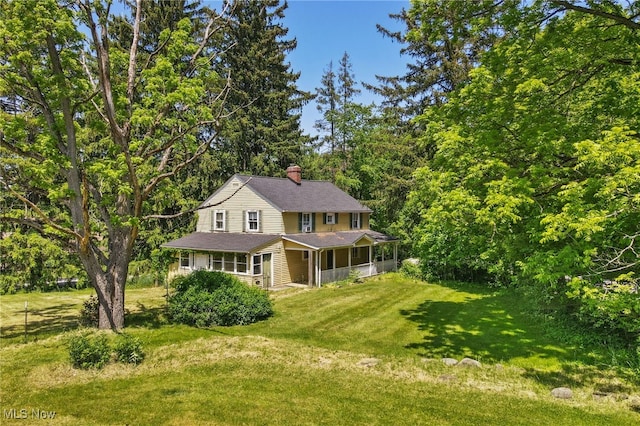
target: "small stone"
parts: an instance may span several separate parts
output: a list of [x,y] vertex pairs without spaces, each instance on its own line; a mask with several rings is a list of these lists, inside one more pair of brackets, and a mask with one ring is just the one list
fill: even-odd
[[480,362],[476,360],[469,358],[463,358],[458,364],[458,366],[469,367],[474,367],[479,368],[482,366]]
[[459,363],[458,362],[456,359],[450,358],[443,358],[442,361],[445,365],[449,366],[453,366]]
[[552,396],[556,398],[563,399],[571,399],[573,396],[571,389],[564,387],[557,387],[559,388],[554,388],[551,392]]

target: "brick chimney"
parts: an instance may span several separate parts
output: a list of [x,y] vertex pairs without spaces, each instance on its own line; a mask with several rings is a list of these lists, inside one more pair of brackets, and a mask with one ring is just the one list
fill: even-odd
[[294,182],[299,185],[301,184],[301,175],[302,171],[300,166],[295,165],[291,165],[287,168],[286,173],[287,171],[287,177]]

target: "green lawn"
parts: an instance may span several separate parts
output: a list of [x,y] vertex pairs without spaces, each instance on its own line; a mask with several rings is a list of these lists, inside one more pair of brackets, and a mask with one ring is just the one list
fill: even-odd
[[[622,394],[639,395],[640,391],[630,372],[603,368],[606,352],[597,348],[568,347],[544,334],[542,324],[531,322],[516,295],[476,286],[426,284],[391,274],[354,285],[337,288],[285,291],[272,294],[276,315],[267,321],[244,327],[201,329],[166,324],[164,313],[164,288],[129,289],[127,293],[128,331],[142,339],[148,357],[137,368],[113,363],[101,371],[71,369],[65,345],[66,330],[74,328],[81,303],[90,291],[23,294],[0,296],[1,339],[0,354],[2,423],[37,424],[33,410],[56,411],[55,424],[475,424],[638,424],[640,415],[630,410]],[[467,356],[480,360],[483,368],[473,369],[445,366],[439,358]],[[549,391],[555,386],[569,386],[575,391],[573,400],[554,400]],[[24,343],[24,301],[29,298],[28,343]],[[10,420],[11,409],[26,410],[27,420]],[[594,401],[593,391],[614,392],[612,396]],[[377,358],[377,365],[360,365],[363,358]]]

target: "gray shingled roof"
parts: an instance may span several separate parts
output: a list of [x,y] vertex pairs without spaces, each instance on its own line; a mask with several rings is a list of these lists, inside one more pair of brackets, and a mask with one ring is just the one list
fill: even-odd
[[304,245],[315,249],[326,248],[352,246],[363,238],[367,237],[378,243],[397,241],[397,239],[393,237],[375,231],[367,230],[360,231],[350,231],[334,232],[288,234],[283,236],[284,239]]
[[235,233],[223,233],[195,232],[173,241],[163,244],[162,247],[168,248],[206,251],[227,252],[237,252],[248,253],[281,237],[279,235],[269,234]]
[[279,178],[239,175],[234,176],[282,212],[362,212],[371,212],[371,210],[343,191],[330,182],[324,181],[302,180],[300,185],[287,178]]

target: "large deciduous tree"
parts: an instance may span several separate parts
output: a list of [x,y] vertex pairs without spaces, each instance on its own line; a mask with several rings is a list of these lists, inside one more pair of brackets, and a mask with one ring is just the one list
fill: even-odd
[[483,55],[481,62],[470,71],[468,82],[449,94],[446,104],[430,107],[419,119],[425,129],[423,144],[437,147],[432,161],[416,173],[417,184],[404,211],[405,226],[415,237],[415,245],[430,273],[445,278],[492,280],[501,284],[535,285],[547,298],[555,300],[589,322],[633,336],[640,334],[640,296],[638,292],[640,194],[640,33],[638,29],[638,5],[635,1],[626,6],[609,2],[588,2],[588,6],[577,6],[575,2],[553,1],[528,4],[522,12],[523,19],[504,32],[507,36]]
[[60,2],[53,0],[0,1],[0,7],[0,97],[10,100],[16,108],[0,111],[0,147],[2,158],[0,184],[12,202],[1,214],[1,220],[28,226],[73,248],[99,297],[99,328],[121,329],[124,325],[124,289],[133,249],[141,224],[152,215],[149,201],[156,193],[171,190],[176,174],[188,167],[210,147],[217,135],[226,83],[211,68],[218,51],[211,46],[211,39],[224,17],[211,13],[201,26],[185,18],[159,32],[156,49],[152,50],[140,31],[145,12],[140,0],[124,7],[130,31],[127,43],[114,39],[112,2],[83,0]]

